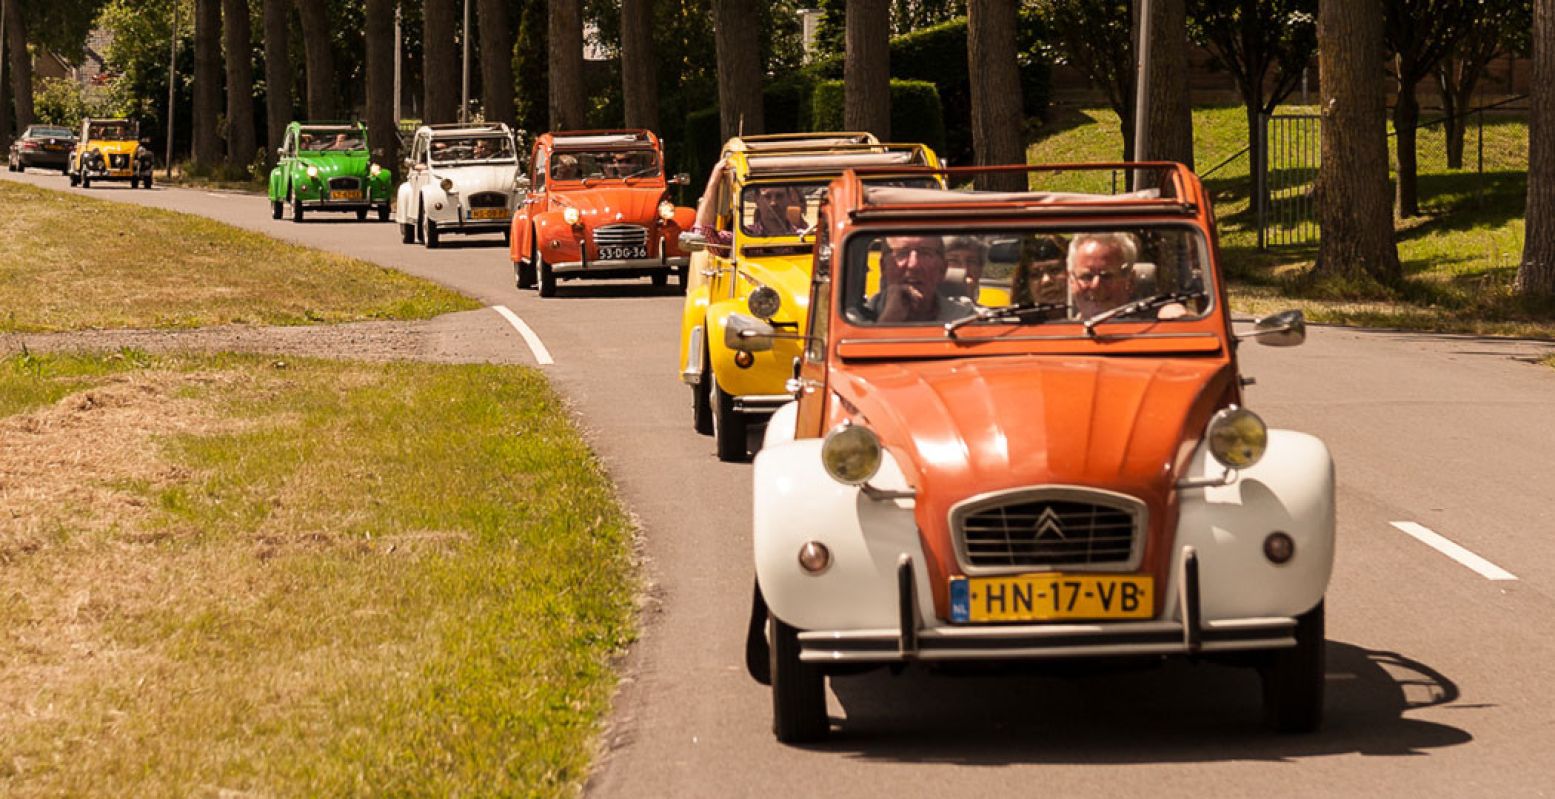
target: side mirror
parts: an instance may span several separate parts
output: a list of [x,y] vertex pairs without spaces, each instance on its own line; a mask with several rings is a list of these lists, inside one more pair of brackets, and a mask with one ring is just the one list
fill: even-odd
[[679,248],[686,252],[698,252],[706,250],[708,243],[706,236],[700,232],[688,231],[684,231],[679,234],[678,242]]
[[775,328],[767,322],[744,314],[734,313],[728,316],[725,322],[725,345],[730,349],[752,353],[770,351],[773,347],[773,343],[776,332]]
[[526,175],[519,174],[515,179],[514,184],[515,188],[520,191],[527,192],[532,188],[532,180]]
[[286,148],[283,146],[276,148],[277,155],[284,157],[286,154]]
[[415,171],[420,172],[424,172],[428,170],[428,166],[423,163],[415,163],[410,167]]
[[676,173],[669,182],[673,185],[689,186],[691,182],[691,177],[689,173]]
[[1305,339],[1305,323],[1303,311],[1292,309],[1255,320],[1254,330],[1240,338],[1257,338],[1263,345],[1283,347],[1301,345]]

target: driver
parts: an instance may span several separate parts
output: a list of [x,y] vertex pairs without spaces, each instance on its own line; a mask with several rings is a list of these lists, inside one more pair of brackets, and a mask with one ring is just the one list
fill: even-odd
[[482,139],[477,139],[474,143],[472,149],[472,159],[478,160],[491,158],[493,154],[491,145],[488,140]]
[[1134,287],[1133,265],[1138,259],[1139,247],[1137,239],[1133,235],[1125,233],[1081,233],[1071,239],[1067,258],[1068,290],[1071,301],[1080,318],[1087,318],[1129,302],[1132,298]]
[[948,269],[943,238],[935,235],[889,237],[885,241],[885,249],[880,258],[881,291],[866,302],[866,310],[873,312],[876,321],[883,323],[948,321],[965,316],[968,311],[941,296],[939,291]]
[[334,150],[347,150],[351,148],[346,133],[337,133],[332,144],[330,145],[329,149]]
[[574,155],[557,155],[552,164],[552,179],[568,181],[579,179],[579,171],[578,160]]
[[779,186],[763,186],[757,188],[755,196],[755,211],[750,228],[754,235],[769,237],[791,235],[800,232],[803,228],[805,200],[793,187]]

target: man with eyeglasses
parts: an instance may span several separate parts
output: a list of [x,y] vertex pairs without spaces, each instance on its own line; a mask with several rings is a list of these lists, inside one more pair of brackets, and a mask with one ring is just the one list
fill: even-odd
[[1070,300],[1079,318],[1087,318],[1129,302],[1132,298],[1134,290],[1133,266],[1139,255],[1139,243],[1131,233],[1082,233],[1073,237],[1068,250],[1067,265]]
[[866,303],[866,309],[874,314],[875,322],[886,323],[948,321],[965,315],[968,311],[942,298],[939,293],[948,269],[943,238],[935,235],[897,236],[887,238],[880,260],[882,290]]

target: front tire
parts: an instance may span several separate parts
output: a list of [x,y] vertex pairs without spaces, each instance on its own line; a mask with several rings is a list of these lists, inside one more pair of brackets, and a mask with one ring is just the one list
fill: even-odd
[[278,200],[272,200],[271,204],[272,218],[276,220],[282,219],[284,210],[282,201]]
[[709,370],[706,377],[714,382],[710,389],[715,400],[714,415],[714,433],[718,458],[726,462],[742,462],[748,459],[749,452],[747,436],[748,423],[745,416],[733,409],[733,397],[716,384],[716,376]]
[[714,378],[707,366],[709,362],[709,353],[704,334],[702,353],[703,366],[699,382],[691,386],[693,397],[693,426],[696,433],[703,435],[713,435],[715,430],[712,400],[712,389]]
[[131,189],[139,189],[139,178],[135,176],[131,176],[129,183]]
[[516,285],[518,289],[534,289],[536,286],[536,269],[532,260],[522,260],[516,263]]
[[769,615],[770,671],[773,705],[773,731],[778,741],[785,743],[809,743],[823,740],[829,734],[829,721],[826,710],[823,674],[816,665],[803,663],[799,657],[798,630]]
[[368,213],[368,209],[358,209],[355,213],[357,221],[366,221]]
[[538,278],[538,295],[543,298],[550,298],[555,296],[556,288],[556,279],[550,264],[546,263],[540,259],[537,266]]
[[380,222],[388,222],[390,219],[390,208],[386,203],[385,205],[379,206],[377,210],[377,220]]
[[1325,676],[1325,613],[1323,602],[1298,618],[1295,631],[1296,647],[1272,652],[1260,670],[1263,692],[1263,704],[1266,721],[1271,728],[1282,733],[1309,733],[1317,730],[1322,724]]
[[151,189],[153,185],[153,178],[151,174],[147,174],[142,179],[142,189]]
[[67,172],[69,179],[70,187],[76,187],[80,185],[81,178],[79,174],[75,172]]
[[400,225],[402,239],[402,243],[409,245],[415,243],[415,225],[408,223],[404,223]]
[[83,189],[90,188],[91,180],[89,176],[83,171],[80,176],[80,184]]
[[440,244],[439,232],[435,221],[429,219],[424,221],[424,245],[426,249],[436,249]]
[[296,194],[295,187],[290,193],[291,217],[293,222],[300,223],[304,221],[305,215],[305,210]]
[[651,277],[652,286],[657,289],[661,289],[667,286],[669,276],[667,272],[656,272]]

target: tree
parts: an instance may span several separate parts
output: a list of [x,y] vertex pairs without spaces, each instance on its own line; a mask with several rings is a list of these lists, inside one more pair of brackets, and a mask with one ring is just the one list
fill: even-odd
[[336,75],[331,40],[331,21],[327,7],[319,0],[296,0],[304,42],[306,93],[306,107],[308,117],[314,120],[334,120],[338,115],[336,104]]
[[[972,106],[972,132],[976,163],[981,165],[1025,163],[1022,95],[1016,57],[1016,0],[971,0],[968,5],[968,44],[969,72]],[[979,188],[1020,192],[1028,187],[1026,174],[1012,173],[980,176],[976,181]]]
[[1118,114],[1123,141],[1123,160],[1132,159],[1134,151],[1135,122],[1134,118],[1135,66],[1132,0],[1037,0],[1038,16],[1053,36],[1054,58],[1057,63],[1066,63],[1085,75],[1089,83],[1104,92],[1110,107]]
[[763,76],[761,56],[760,26],[754,23],[760,18],[761,5],[753,0],[712,0],[716,47],[721,136],[724,140],[740,134],[759,134],[765,131],[763,101]]
[[1188,0],[1189,25],[1194,41],[1206,48],[1233,77],[1244,107],[1247,121],[1249,164],[1254,167],[1263,160],[1259,134],[1261,115],[1271,113],[1294,91],[1317,48],[1316,29],[1317,0]]
[[1147,118],[1147,138],[1144,156],[1148,160],[1177,161],[1192,168],[1194,164],[1192,115],[1188,84],[1187,50],[1182,44],[1187,41],[1185,0],[1151,0],[1150,48],[1148,69],[1150,95]]
[[889,0],[852,0],[846,7],[846,40],[844,70],[845,99],[844,108],[844,125],[847,129],[869,131],[884,141],[890,138],[890,76],[889,25],[890,11]]
[[459,54],[454,44],[457,8],[453,0],[423,0],[423,88],[424,100],[423,123],[444,123],[457,121],[459,98],[455,91],[459,84],[460,67]]
[[267,164],[274,167],[277,157],[277,149],[281,146],[286,128],[293,117],[294,108],[292,71],[289,50],[289,22],[290,0],[263,0],[263,15],[267,132]]
[[256,153],[254,108],[252,51],[253,47],[249,2],[245,0],[222,0],[222,9],[227,91],[228,165],[243,170],[252,162]]
[[621,0],[621,69],[625,126],[635,128],[659,129],[659,100],[653,43],[653,3],[649,0]]
[[1417,176],[1418,171],[1416,137],[1419,118],[1419,108],[1416,90],[1418,83],[1431,75],[1437,64],[1470,29],[1479,7],[1477,0],[1386,0],[1386,43],[1394,54],[1394,72],[1397,88],[1393,117],[1397,156],[1397,202],[1399,215],[1405,217],[1417,216],[1419,212]]
[[1474,18],[1467,33],[1438,63],[1434,73],[1435,82],[1441,99],[1444,118],[1443,122],[1448,168],[1461,169],[1467,120],[1464,115],[1470,109],[1473,94],[1485,69],[1492,60],[1505,53],[1518,52],[1526,54],[1531,26],[1531,6],[1529,0],[1481,0],[1481,10]]
[[549,81],[549,106],[552,129],[577,129],[585,127],[586,105],[587,98],[583,81],[581,0],[549,0],[548,37],[550,58]]
[[395,0],[365,0],[365,107],[369,141],[373,149],[372,161],[397,174],[399,170],[397,122],[394,116],[394,51],[397,44],[394,35],[394,14]]
[[1529,128],[1529,164],[1524,249],[1516,280],[1516,289],[1523,295],[1547,299],[1555,296],[1555,0],[1533,0],[1532,49],[1533,68],[1531,97],[1532,109]]
[[549,63],[548,34],[549,18],[546,0],[526,0],[520,13],[517,41],[514,48],[513,59],[517,89],[515,100],[516,114],[519,127],[535,135],[551,129],[549,110]]
[[217,127],[218,117],[221,112],[222,85],[221,52],[221,0],[195,0],[195,46],[192,159],[197,166],[207,168],[215,165],[222,159]]
[[14,101],[16,130],[21,131],[35,121],[33,97],[33,81],[31,59],[27,46],[29,40],[27,23],[19,0],[6,0],[5,20],[7,47],[10,59],[8,66],[10,72],[12,93]]
[[480,41],[480,60],[483,115],[487,121],[498,121],[512,125],[516,124],[514,97],[513,54],[516,33],[507,13],[508,0],[480,0],[478,7],[478,22]]
[[1317,181],[1321,234],[1315,274],[1346,279],[1369,278],[1386,283],[1396,282],[1402,274],[1394,238],[1387,169],[1385,101],[1379,56],[1383,51],[1381,0],[1326,0],[1319,5],[1318,29],[1321,84],[1321,160]]

